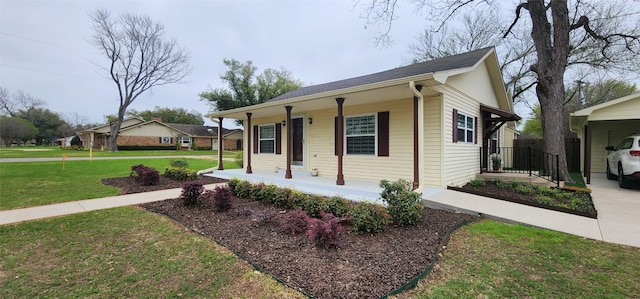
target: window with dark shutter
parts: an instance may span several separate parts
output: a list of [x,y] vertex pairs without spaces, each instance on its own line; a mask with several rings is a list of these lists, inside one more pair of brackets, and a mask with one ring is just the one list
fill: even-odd
[[378,156],[389,156],[389,112],[387,111],[385,112],[379,112],[378,115],[378,152]]
[[453,143],[457,143],[458,142],[458,138],[457,133],[458,133],[457,126],[458,113],[457,109],[453,109],[452,124],[452,141]]
[[281,135],[282,130],[281,123],[276,123],[275,126],[275,154],[281,154],[282,143],[282,139]]
[[259,135],[258,137],[259,130],[257,125],[256,125],[254,126],[253,127],[253,152],[254,154],[258,154],[258,148],[259,150],[258,141]]
[[338,140],[339,136],[338,131],[338,117],[334,117],[334,153],[337,157],[338,153]]

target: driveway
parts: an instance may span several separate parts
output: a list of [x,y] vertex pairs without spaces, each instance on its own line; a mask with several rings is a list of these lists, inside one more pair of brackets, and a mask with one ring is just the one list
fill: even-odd
[[595,206],[598,212],[598,222],[602,236],[604,241],[640,247],[640,188],[628,189],[622,189],[618,187],[617,181],[607,180],[604,173],[593,173],[591,183],[588,187],[592,189],[592,198]]

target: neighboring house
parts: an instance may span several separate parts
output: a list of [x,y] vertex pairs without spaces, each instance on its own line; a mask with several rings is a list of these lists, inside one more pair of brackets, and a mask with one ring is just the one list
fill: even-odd
[[[198,125],[168,123],[164,123],[156,119],[148,121],[138,117],[132,117],[124,120],[118,136],[117,145],[121,147],[133,146],[138,147],[160,148],[175,149],[177,148],[189,150],[194,149],[205,149],[209,150],[218,148],[218,127]],[[103,150],[108,148],[107,140],[110,135],[110,127],[108,123],[94,128],[78,132],[83,142],[84,147],[88,148],[92,145],[93,149],[101,149]],[[231,130],[223,128],[222,136],[224,150],[234,150],[242,148],[242,130],[239,129]]]
[[248,174],[258,170],[284,169],[285,178],[293,178],[292,170],[317,171],[319,176],[336,178],[336,185],[342,185],[350,179],[377,181],[382,179],[395,180],[401,178],[414,182],[414,187],[431,186],[461,185],[474,178],[481,168],[487,166],[488,154],[491,136],[497,131],[504,135],[503,124],[520,119],[513,111],[512,99],[506,93],[496,54],[492,47],[354,78],[301,88],[284,94],[261,104],[213,113],[207,116],[218,121],[227,118],[244,120],[244,166]]
[[75,135],[73,136],[66,137],[62,138],[59,138],[54,141],[54,144],[57,145],[65,147],[69,147],[71,146],[71,142],[75,136]]
[[606,158],[608,154],[604,147],[611,145],[615,146],[625,137],[633,133],[640,132],[640,93],[636,93],[577,111],[570,114],[570,129],[578,134],[578,136],[581,140],[581,169],[583,172],[583,176],[587,178],[587,183],[590,183],[591,173],[604,173],[606,170]]

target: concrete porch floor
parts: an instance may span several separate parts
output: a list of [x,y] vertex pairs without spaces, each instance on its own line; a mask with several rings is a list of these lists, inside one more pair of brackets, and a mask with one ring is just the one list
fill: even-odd
[[[292,171],[292,179],[285,179],[285,170],[271,171],[255,171],[251,174],[246,174],[245,169],[232,169],[228,170],[215,170],[211,173],[204,174],[204,175],[226,179],[236,178],[254,183],[264,182],[266,184],[273,184],[280,187],[295,189],[307,193],[328,196],[340,196],[353,201],[364,201],[382,204],[380,194],[382,190],[379,186],[379,182],[345,179],[345,185],[340,186],[336,184],[336,178],[312,176],[310,172],[302,171]],[[425,188],[422,197],[426,199],[444,190],[443,188]]]

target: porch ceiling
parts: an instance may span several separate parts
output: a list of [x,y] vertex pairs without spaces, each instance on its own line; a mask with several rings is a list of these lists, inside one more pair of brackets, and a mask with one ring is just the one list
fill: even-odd
[[[266,103],[225,111],[216,112],[206,116],[213,118],[220,117],[235,119],[246,119],[246,113],[252,113],[252,118],[265,117],[285,114],[284,106],[293,106],[292,112],[299,112],[328,109],[337,109],[336,98],[341,97],[345,98],[344,107],[367,104],[392,100],[412,98],[413,94],[407,81],[397,84],[380,87],[361,90],[348,89],[335,91],[311,97],[303,97],[287,100]],[[428,86],[433,86],[440,83],[433,80],[424,80],[422,81],[416,81],[416,85],[423,85],[422,94],[426,97],[434,96],[440,93],[428,88]]]

